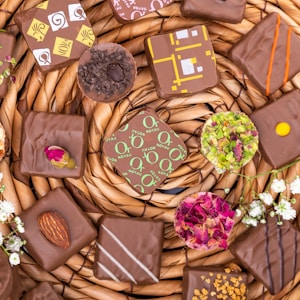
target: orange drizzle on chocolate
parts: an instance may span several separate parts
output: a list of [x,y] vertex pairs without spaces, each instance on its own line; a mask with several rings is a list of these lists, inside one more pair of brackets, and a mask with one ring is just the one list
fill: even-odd
[[276,48],[279,34],[280,22],[280,16],[278,13],[277,18],[276,28],[275,30],[274,39],[272,47],[271,53],[268,70],[266,85],[266,96],[268,96],[270,92],[270,84],[272,72],[273,63],[274,59],[275,53]]
[[291,38],[292,28],[290,27],[288,28],[287,39],[286,55],[285,66],[285,74],[283,84],[284,86],[288,80],[289,72],[290,62],[290,58]]

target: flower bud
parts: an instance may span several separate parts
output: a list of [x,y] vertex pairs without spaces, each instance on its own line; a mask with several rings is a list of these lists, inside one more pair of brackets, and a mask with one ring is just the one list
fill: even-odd
[[64,149],[58,146],[46,146],[44,150],[48,160],[50,161],[52,165],[58,168],[66,168],[73,169],[77,167],[77,166],[73,158],[71,158],[68,152]]

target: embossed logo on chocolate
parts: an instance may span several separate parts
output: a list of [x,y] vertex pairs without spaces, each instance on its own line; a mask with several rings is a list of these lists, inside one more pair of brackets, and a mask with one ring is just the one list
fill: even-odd
[[63,11],[59,11],[52,14],[48,15],[49,24],[50,24],[52,31],[57,31],[61,29],[66,28],[69,26],[65,15]]
[[33,50],[33,54],[35,57],[39,65],[43,66],[52,64],[51,63],[51,55],[50,50],[49,48],[46,48],[42,49],[37,49]]
[[148,110],[144,110],[139,113],[104,142],[103,149],[108,158],[116,167],[122,175],[134,189],[141,193],[150,193],[158,187],[184,160],[187,154],[186,147],[177,134],[153,112]]
[[86,15],[85,12],[82,7],[81,4],[77,3],[73,4],[68,5],[68,8],[70,21],[81,21],[86,19]]
[[44,40],[49,28],[49,25],[35,18],[34,17],[28,29],[27,34],[35,39],[39,42],[41,42]]

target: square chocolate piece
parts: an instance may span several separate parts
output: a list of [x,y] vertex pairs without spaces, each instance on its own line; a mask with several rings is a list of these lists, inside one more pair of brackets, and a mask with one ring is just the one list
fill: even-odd
[[268,15],[239,41],[232,48],[229,55],[232,60],[264,94],[268,96],[277,90],[287,82],[291,78],[300,71],[300,63],[299,56],[300,40],[291,27],[286,24],[279,14],[272,13]]
[[126,23],[131,22],[139,18],[148,14],[164,7],[174,2],[176,0],[158,0],[160,1],[154,0],[151,1],[147,0],[137,0],[133,1],[123,0],[109,0],[110,5],[117,20],[121,23]]
[[3,63],[0,67],[0,98],[2,98],[6,95],[8,88],[9,80],[10,80],[6,70],[10,70],[8,71],[11,72],[13,66],[12,65],[9,61],[12,57],[13,50],[15,45],[15,36],[6,32],[1,32],[0,30],[0,62]]
[[252,227],[234,241],[228,248],[232,253],[241,263],[258,281],[262,282],[272,295],[280,292],[296,275],[300,270],[300,232],[288,221],[283,221],[283,225],[278,225],[276,216],[268,219],[266,224],[260,224],[256,227]]
[[105,140],[103,144],[103,150],[108,158],[115,166],[120,173],[137,192],[145,194],[153,192],[186,158],[187,152],[185,144],[174,131],[153,112],[149,110],[143,110],[133,117],[128,123],[123,126],[110,137]]
[[183,16],[190,17],[202,17],[210,20],[217,21],[232,23],[240,23],[244,17],[244,13],[246,5],[246,0],[200,0],[202,1],[196,0],[182,0],[181,7],[181,11]]
[[65,188],[56,188],[37,201],[35,205],[24,211],[19,216],[24,223],[25,233],[19,233],[20,237],[27,241],[26,248],[35,261],[46,271],[52,271],[62,265],[72,256],[95,239],[97,235],[97,231],[87,216],[82,212]]
[[47,0],[28,10],[17,13],[14,18],[17,25],[25,38],[29,48],[32,52],[38,65],[42,71],[46,72],[55,70],[66,66],[78,59],[85,50],[93,46],[95,38],[91,25],[88,20],[84,10],[78,0],[66,0],[62,1],[52,0]]
[[99,234],[97,242],[97,246],[94,264],[94,273],[95,277],[101,280],[113,280],[117,282],[128,282],[141,285],[151,284],[159,282],[160,275],[161,259],[164,235],[164,225],[163,221],[138,218],[129,218],[110,215],[104,215],[99,221]]
[[[213,266],[205,267],[185,267],[183,273],[183,288],[182,300],[201,299],[211,300],[220,299],[224,299],[224,295],[226,294],[228,298],[225,299],[237,299],[246,300],[247,288],[247,274],[243,273],[244,272],[231,271],[229,267]],[[239,298],[231,298],[232,294]]]
[[300,147],[299,143],[300,135],[300,120],[298,114],[300,110],[300,90],[295,90],[284,95],[277,100],[271,103],[266,105],[252,113],[250,117],[257,129],[259,134],[260,146],[261,151],[264,158],[275,170],[291,162],[300,156]]
[[48,282],[44,281],[45,282],[42,282],[25,294],[26,295],[20,299],[23,300],[40,300],[44,299],[51,300],[63,300],[63,298],[55,292],[52,285]]
[[207,29],[205,25],[200,25],[187,29],[185,29],[153,36],[145,39],[145,50],[148,62],[156,87],[158,95],[162,98],[166,98],[185,95],[192,94],[214,87],[218,83],[218,78],[216,66],[216,60],[214,52]]
[[[88,127],[86,118],[83,116],[30,111],[24,116],[22,129],[20,161],[20,170],[23,175],[32,175],[48,177],[62,178],[69,177],[78,178],[83,176],[85,165],[85,160],[87,149],[87,143]],[[43,150],[48,146],[59,146],[66,150],[75,161],[77,168],[59,168],[51,164]]]

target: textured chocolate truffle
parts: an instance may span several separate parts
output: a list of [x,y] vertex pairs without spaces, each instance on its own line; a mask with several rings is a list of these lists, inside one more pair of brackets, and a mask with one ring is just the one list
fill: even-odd
[[277,225],[277,217],[267,219],[267,224],[260,224],[256,227],[252,227],[239,237],[230,245],[229,249],[235,257],[239,259],[241,263],[256,279],[264,284],[271,294],[277,294],[293,279],[300,270],[300,247],[298,246],[300,242],[300,234],[289,221],[283,221],[283,225]]
[[128,123],[124,125],[110,137],[105,140],[103,144],[103,150],[107,157],[115,166],[120,173],[128,182],[132,187],[140,193],[151,193],[183,162],[186,157],[187,153],[186,147],[183,141],[179,137],[168,125],[158,118],[154,111],[147,110],[143,110],[133,117]]
[[[300,122],[298,113],[300,109],[300,90],[295,90],[284,95],[279,99],[260,108],[249,116],[255,125],[259,133],[260,141],[260,148],[264,159],[275,169],[282,167],[300,156],[300,147],[299,143],[300,135]],[[282,132],[278,131],[278,124],[280,127],[280,124],[289,128],[290,131]]]
[[230,57],[235,64],[242,69],[252,82],[256,84],[259,89],[267,96],[277,90],[298,72],[300,71],[300,63],[299,56],[300,40],[291,27],[286,24],[279,14],[272,13],[268,15],[257,25],[250,31],[237,43],[233,46],[229,54]]
[[[24,211],[19,215],[24,224],[25,232],[19,234],[22,238],[27,241],[26,248],[30,254],[40,266],[47,271],[51,271],[57,268],[66,262],[69,258],[91,242],[97,235],[97,231],[89,219],[81,210],[74,201],[65,188],[57,188],[51,191],[39,200],[35,205]],[[68,226],[69,231],[70,243],[69,247],[65,249],[57,246],[48,240],[41,231],[38,221],[39,218],[44,212],[54,211],[60,214]],[[53,234],[57,236],[54,229]]]
[[161,257],[164,235],[164,224],[162,221],[138,218],[129,218],[110,215],[104,215],[99,222],[99,236],[97,242],[97,247],[94,265],[94,275],[99,279],[113,280],[117,282],[130,282],[136,284],[150,284],[158,282],[160,275]]
[[212,88],[217,84],[218,80],[216,65],[216,59],[206,26],[199,25],[188,29],[185,29],[153,36],[145,39],[145,50],[148,62],[156,87],[158,95],[162,98],[167,98],[171,97],[188,95]]
[[[84,172],[86,154],[87,150],[87,134],[88,127],[86,118],[83,116],[30,111],[24,115],[22,130],[20,162],[20,170],[23,175],[35,175],[39,176],[60,178],[71,177],[75,178],[82,177]],[[65,149],[75,161],[77,168],[70,169],[68,168],[58,168],[52,165],[44,152],[46,146],[59,146]]]
[[42,2],[35,7],[15,14],[14,19],[21,32],[22,32],[30,50],[31,50],[40,69],[45,72],[52,71],[70,65],[74,60],[78,59],[85,50],[93,46],[95,40],[95,36],[84,10],[81,5],[77,0],[66,0],[62,1],[52,0],[48,0]]
[[42,299],[49,300],[63,300],[63,298],[55,292],[52,285],[48,282],[44,281],[45,282],[42,282],[25,294],[26,295],[20,299],[23,300],[44,300]]
[[[0,30],[0,60],[3,64],[0,67],[0,74],[4,75],[3,72],[7,69],[12,70],[12,66],[7,60],[12,57],[13,50],[15,45],[15,36],[6,32],[1,32]],[[6,78],[2,80],[4,81],[0,84],[0,98],[2,98],[6,95],[8,88],[9,81],[9,77]]]
[[210,20],[226,22],[231,23],[237,23],[241,22],[243,18],[246,5],[246,0],[200,0],[202,1],[196,0],[182,0],[181,7],[181,11],[183,16],[190,17],[202,17]]
[[115,43],[104,43],[93,47],[93,48],[85,51],[79,60],[78,73],[78,80],[79,86],[84,94],[93,100],[100,102],[110,102],[117,101],[125,97],[130,91],[133,86],[136,76],[137,71],[134,59],[130,52],[128,51],[122,46]]

